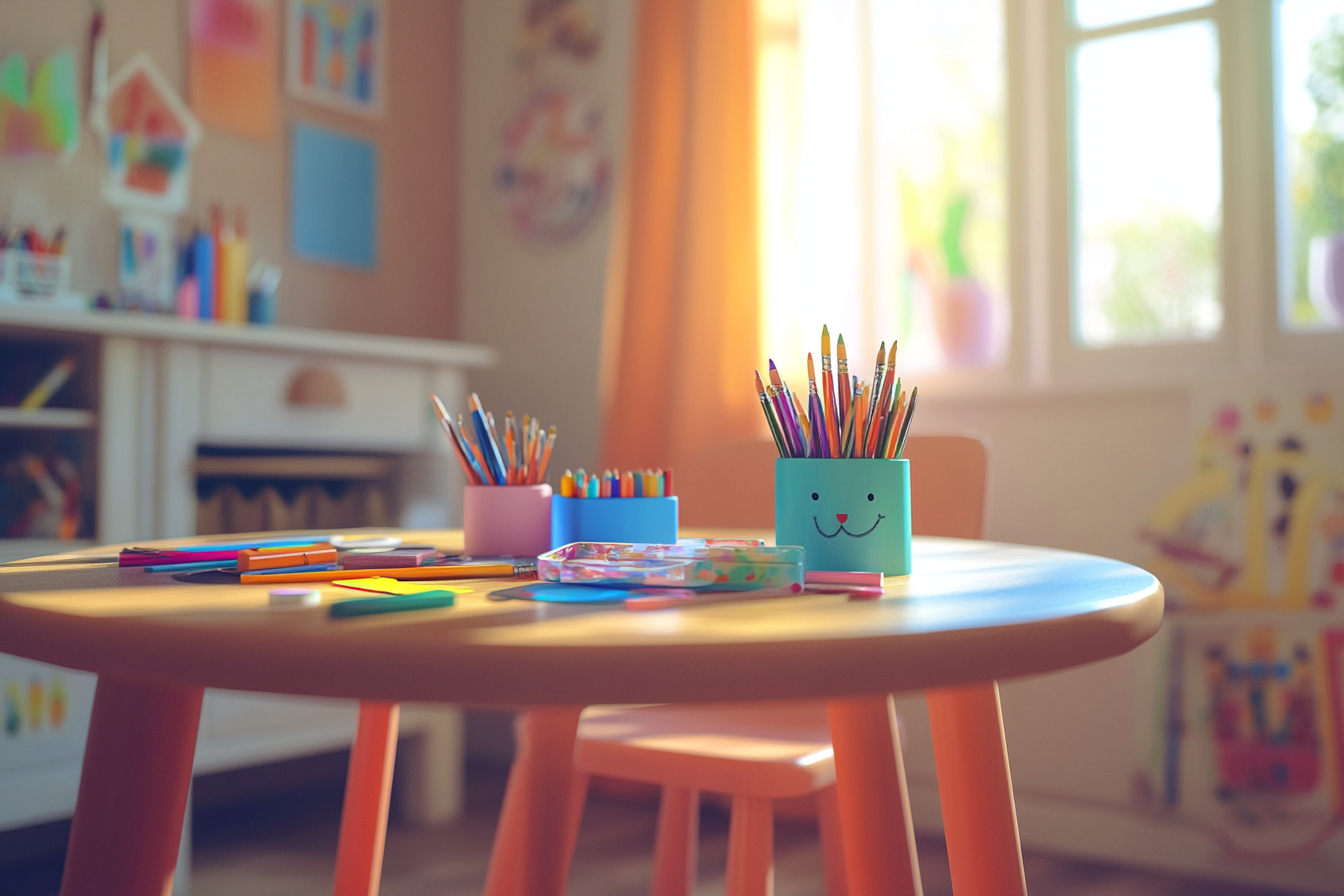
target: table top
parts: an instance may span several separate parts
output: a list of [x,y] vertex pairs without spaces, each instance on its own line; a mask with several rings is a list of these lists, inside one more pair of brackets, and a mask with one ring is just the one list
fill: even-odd
[[[843,595],[814,595],[637,612],[614,605],[566,605],[487,600],[489,592],[517,585],[512,579],[464,580],[455,607],[343,619],[330,619],[325,606],[304,610],[271,609],[266,586],[183,584],[167,576],[99,561],[117,548],[98,548],[0,565],[0,652],[131,680],[290,694],[489,705],[547,705],[745,700],[853,696],[997,680],[1064,669],[1124,653],[1154,635],[1161,623],[1164,591],[1152,574],[1122,562],[1073,552],[979,541],[915,537],[912,576],[888,579],[883,599],[852,602]],[[410,541],[460,550],[460,531],[397,532]]]

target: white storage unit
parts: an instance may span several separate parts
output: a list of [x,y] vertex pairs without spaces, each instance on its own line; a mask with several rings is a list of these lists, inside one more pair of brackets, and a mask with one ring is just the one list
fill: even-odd
[[[101,544],[121,544],[195,534],[197,448],[203,445],[285,449],[377,451],[399,457],[396,487],[401,524],[422,529],[460,525],[461,479],[427,400],[436,392],[454,412],[465,402],[467,369],[492,364],[493,349],[443,341],[250,326],[234,326],[125,313],[64,313],[0,303],[0,337],[72,346],[95,385],[84,409],[49,409],[37,415],[0,412],[0,434],[20,428],[62,427],[86,433],[94,490],[94,539]],[[73,811],[95,677],[0,655],[0,702],[6,713],[0,732],[0,830],[68,817]],[[353,736],[356,707],[352,702],[208,691],[204,705],[196,759],[197,773],[213,772],[348,747]],[[457,709],[442,707],[403,707],[402,732],[423,737],[399,771],[410,815],[426,821],[444,821],[460,809],[461,722]],[[0,541],[0,559],[60,551],[58,544]]]

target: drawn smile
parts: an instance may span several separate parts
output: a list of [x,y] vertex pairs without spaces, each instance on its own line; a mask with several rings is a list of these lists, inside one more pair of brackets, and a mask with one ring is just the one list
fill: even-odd
[[846,529],[843,521],[841,522],[836,531],[828,534],[821,529],[819,522],[818,517],[813,517],[815,529],[825,538],[830,539],[835,537],[842,533],[854,538],[861,538],[871,534],[885,517],[884,515],[878,514],[876,520],[873,525],[863,532],[852,532]]

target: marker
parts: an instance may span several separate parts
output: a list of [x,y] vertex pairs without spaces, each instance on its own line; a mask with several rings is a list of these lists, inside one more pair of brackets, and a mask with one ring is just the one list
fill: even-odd
[[454,606],[455,594],[450,591],[430,591],[414,594],[367,598],[359,598],[337,601],[330,604],[329,615],[333,618],[345,618],[386,613],[446,607]]

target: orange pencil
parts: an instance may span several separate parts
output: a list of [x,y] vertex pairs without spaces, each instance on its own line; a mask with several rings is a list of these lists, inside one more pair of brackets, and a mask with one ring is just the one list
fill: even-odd
[[511,577],[518,573],[513,564],[498,563],[494,564],[466,564],[455,566],[402,567],[383,569],[345,569],[298,573],[273,573],[241,574],[239,584],[281,584],[305,582],[328,582],[340,579],[351,579],[383,576],[400,580],[425,580],[497,577]]
[[546,442],[539,466],[538,473],[534,484],[540,484],[544,483],[556,437],[556,427],[553,425],[549,427]]
[[836,370],[838,397],[838,412],[841,420],[847,420],[853,401],[853,394],[854,388],[848,370],[848,361],[847,352],[842,333],[837,337],[836,356]]
[[514,429],[514,419],[511,411],[507,411],[505,421],[505,434],[504,438],[505,446],[506,471],[507,484],[511,485],[516,484],[517,468],[515,449],[516,443]]
[[865,456],[872,456],[866,453],[874,423],[874,419],[878,412],[879,404],[879,399],[883,385],[883,375],[885,370],[886,348],[884,340],[877,351],[874,377],[870,391],[870,398],[865,410],[865,414],[859,434],[858,444],[865,449]]
[[907,395],[906,391],[901,391],[897,401],[897,405],[893,412],[892,421],[888,428],[887,438],[883,447],[883,456],[889,459],[894,458],[897,441],[897,434],[907,407]]
[[827,327],[823,325],[821,341],[823,409],[826,425],[830,457],[835,458],[840,457],[839,432],[840,425],[837,414],[834,377],[832,369],[830,336]]

